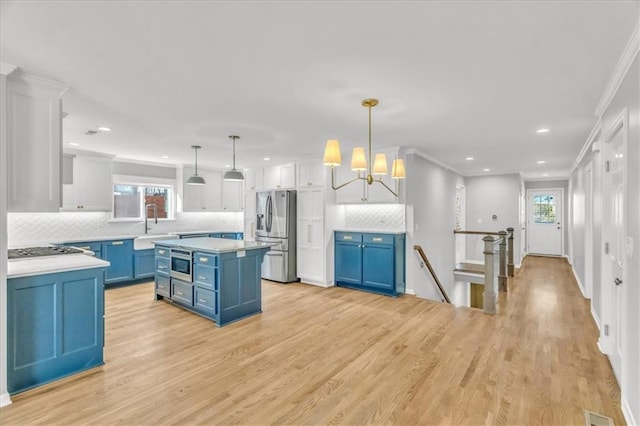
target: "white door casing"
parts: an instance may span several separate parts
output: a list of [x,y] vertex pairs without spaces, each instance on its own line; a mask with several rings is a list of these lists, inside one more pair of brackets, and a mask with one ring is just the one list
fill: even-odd
[[584,169],[585,185],[585,219],[584,254],[585,276],[584,283],[585,297],[591,299],[593,295],[593,261],[594,257],[593,252],[593,169],[591,161]]
[[624,331],[622,321],[624,305],[624,293],[626,245],[626,219],[625,215],[626,189],[626,168],[627,124],[626,111],[615,121],[605,143],[605,155],[603,179],[603,207],[604,251],[602,272],[603,330],[601,330],[601,346],[608,357],[619,384],[623,376],[622,371],[622,352]]
[[527,251],[532,254],[553,255],[560,256],[563,252],[563,228],[562,218],[563,188],[552,188],[550,189],[536,189],[527,191]]

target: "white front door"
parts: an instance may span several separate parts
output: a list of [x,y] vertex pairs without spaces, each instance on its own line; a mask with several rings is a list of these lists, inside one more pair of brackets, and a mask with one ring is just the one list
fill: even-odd
[[620,125],[607,141],[605,148],[604,199],[604,233],[605,250],[603,274],[603,301],[605,305],[605,327],[604,334],[608,336],[608,347],[606,351],[615,374],[620,383],[622,362],[622,338],[621,319],[623,284],[623,269],[626,252],[625,241],[625,185],[624,181],[625,169],[625,147],[623,131],[624,127]]
[[554,255],[562,255],[562,189],[551,189],[543,190],[531,190],[527,191],[527,221],[528,225],[527,232],[527,240],[528,252],[533,254]]

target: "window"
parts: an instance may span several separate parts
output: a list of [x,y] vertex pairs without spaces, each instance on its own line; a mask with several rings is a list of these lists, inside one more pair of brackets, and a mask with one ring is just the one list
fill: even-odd
[[119,183],[114,185],[113,196],[113,218],[124,220],[128,219],[135,220],[144,220],[145,214],[145,206],[154,205],[157,207],[158,219],[173,219],[172,204],[173,188],[169,186],[162,186],[127,184]]
[[548,195],[533,195],[534,223],[539,224],[551,224],[556,222],[556,207],[555,200],[554,196]]

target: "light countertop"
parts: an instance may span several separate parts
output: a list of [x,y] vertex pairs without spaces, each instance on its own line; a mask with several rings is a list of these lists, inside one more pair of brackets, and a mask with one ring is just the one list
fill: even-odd
[[367,229],[334,229],[334,232],[361,233],[379,234],[398,235],[406,234],[406,231],[386,231]]
[[184,235],[205,234],[218,233],[228,233],[243,232],[241,231],[230,231],[226,230],[222,231],[218,230],[206,230],[204,231],[179,231],[164,233],[154,234],[156,233],[148,234],[123,235],[77,238],[70,239],[54,242],[51,244],[64,244],[69,243],[102,241],[121,240],[134,239],[140,237],[151,237],[155,235],[173,235],[177,236]]
[[257,242],[252,242],[240,240],[236,240],[200,237],[201,238],[195,238],[168,240],[157,241],[155,246],[162,246],[189,249],[196,251],[210,252],[215,254],[248,250],[269,248],[278,244],[273,244]]
[[110,263],[87,254],[66,254],[62,255],[47,256],[19,259],[10,259],[7,263],[7,278],[14,278],[77,270],[108,267]]

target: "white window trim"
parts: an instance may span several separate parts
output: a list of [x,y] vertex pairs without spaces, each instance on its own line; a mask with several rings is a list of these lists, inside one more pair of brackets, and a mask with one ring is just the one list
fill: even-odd
[[[177,207],[177,197],[176,180],[170,179],[124,175],[113,175],[113,179],[112,188],[116,185],[151,186],[166,187],[171,189],[170,206],[169,218],[160,218],[157,220],[164,222],[176,221]],[[115,218],[114,215],[115,209],[113,205],[109,222],[115,222],[119,223],[126,222],[139,222],[145,218]],[[113,195],[112,197],[112,204],[113,202]]]

